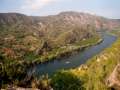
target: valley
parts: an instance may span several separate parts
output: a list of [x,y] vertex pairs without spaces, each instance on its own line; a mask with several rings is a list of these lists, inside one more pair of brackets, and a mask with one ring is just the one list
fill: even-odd
[[[118,38],[116,42],[112,44],[112,45],[101,52],[100,54],[96,55],[90,59],[84,64],[77,68],[66,70],[62,70],[58,72],[52,77],[52,81],[51,81],[54,88],[58,90],[61,90],[61,87],[66,90],[73,90],[73,87],[76,90],[78,89],[83,90],[118,90],[120,89],[119,82],[119,74],[120,76],[119,69],[119,57],[120,52],[119,51],[120,41],[118,31],[116,33],[118,34],[115,34],[115,30],[114,32],[114,35],[118,36]],[[76,84],[74,86],[72,81],[76,82]],[[113,35],[113,32],[112,33]],[[69,86],[69,89],[68,88]]]
[[[93,60],[87,60],[94,57],[98,57],[100,56],[94,56],[99,53],[103,50],[111,45],[116,39],[116,33],[113,29],[119,29],[120,23],[119,19],[109,19],[99,16],[92,15],[87,13],[82,13],[70,11],[71,12],[62,12],[56,15],[44,16],[28,16],[23,14],[15,13],[0,13],[0,88],[7,88],[9,85],[13,87],[34,88],[38,88],[41,90],[49,90],[53,88],[56,90],[77,90],[82,87],[83,88],[79,90],[101,90],[97,89],[95,85],[100,85],[104,84],[100,82],[98,84],[97,80],[100,80],[99,75],[95,77],[97,83],[94,85],[92,84],[93,80],[92,76],[95,74],[93,68],[98,69],[92,66],[97,66]],[[76,82],[76,85],[71,86],[71,79]],[[63,78],[64,74],[66,79],[68,76],[68,82]],[[50,77],[46,74],[54,74]],[[69,70],[65,70],[59,71],[62,69],[71,69]],[[92,85],[94,86],[89,86],[89,81]],[[100,87],[106,89],[104,85]],[[86,65],[80,65],[85,63],[87,61]],[[74,73],[77,73],[77,75],[74,77]],[[63,82],[59,82],[59,80],[63,80]],[[77,67],[81,66],[80,67],[80,71]],[[104,52],[108,52],[109,49]],[[39,76],[40,77],[36,77],[36,75]],[[115,34],[111,35],[110,33]],[[99,62],[98,58],[97,58],[98,62]],[[105,65],[102,67],[106,67]],[[63,87],[63,89],[59,88]],[[78,69],[72,69],[76,68]],[[114,43],[113,46],[114,48]],[[101,71],[100,74],[101,76]],[[103,90],[105,89],[100,89]]]
[[[47,75],[52,75],[57,71],[61,70],[62,69],[70,69],[78,67],[83,64],[87,62],[87,60],[88,60],[97,54],[98,54],[106,48],[110,46],[110,45],[116,41],[117,37],[115,36],[113,36],[105,32],[102,32],[102,37],[103,41],[95,45],[93,45],[84,49],[80,51],[79,51],[71,56],[65,57],[67,58],[56,59],[53,61],[46,63],[42,65],[41,64],[39,65],[34,66],[36,67],[32,67],[33,70],[31,71],[34,71],[34,75],[35,75],[39,76],[45,74],[43,75],[49,74]],[[72,52],[74,52],[73,50]]]

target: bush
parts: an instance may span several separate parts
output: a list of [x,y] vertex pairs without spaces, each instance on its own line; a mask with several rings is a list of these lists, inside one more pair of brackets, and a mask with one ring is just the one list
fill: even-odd
[[78,77],[69,72],[59,71],[61,72],[57,72],[52,78],[51,82],[52,86],[54,89],[55,90],[84,90],[83,86],[82,88],[83,83]]

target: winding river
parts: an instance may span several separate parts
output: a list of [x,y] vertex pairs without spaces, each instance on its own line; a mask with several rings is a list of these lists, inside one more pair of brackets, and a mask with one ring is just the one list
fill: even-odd
[[68,69],[77,67],[81,65],[82,64],[83,64],[89,59],[102,51],[106,48],[110,46],[116,39],[116,37],[106,33],[102,33],[103,42],[101,42],[101,43],[94,46],[92,46],[88,48],[84,49],[86,50],[81,51],[75,55],[71,56],[70,57],[59,60],[54,60],[50,62],[44,64],[36,65],[36,66],[32,68],[32,72],[33,70],[34,68],[35,74],[36,75],[40,75],[38,76],[45,74],[46,74],[50,75],[57,71],[61,69]]

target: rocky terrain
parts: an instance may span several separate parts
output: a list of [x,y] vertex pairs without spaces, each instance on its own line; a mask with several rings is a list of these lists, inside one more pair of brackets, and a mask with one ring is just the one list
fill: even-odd
[[119,79],[120,75],[120,64],[116,65],[116,66],[113,71],[110,75],[108,79],[107,80],[107,85],[111,88],[116,89],[114,90],[119,90],[120,88],[120,77]]
[[[9,84],[15,84],[15,86],[31,87],[33,83],[31,83],[36,81],[37,86],[40,87],[42,86],[41,84],[49,84],[45,77],[45,82],[40,80],[37,81],[34,77],[28,77],[27,74],[27,68],[36,64],[42,63],[51,60],[55,59],[57,57],[65,56],[65,54],[69,54],[68,53],[86,46],[93,45],[97,43],[100,39],[100,34],[99,36],[98,31],[111,30],[118,28],[120,24],[119,20],[112,19],[108,19],[103,17],[93,15],[85,13],[74,12],[70,11],[72,12],[62,12],[56,15],[44,16],[29,16],[17,13],[0,13],[0,87],[6,87],[8,83]],[[40,82],[40,86],[37,84]]]
[[[12,54],[14,54],[14,50],[13,49],[20,51],[21,52],[17,54],[16,57],[20,57],[25,55],[25,53],[21,53],[26,51],[33,52],[37,55],[42,54],[46,51],[46,52],[53,49],[51,48],[57,48],[68,44],[72,44],[81,41],[79,40],[84,40],[88,38],[90,38],[96,35],[96,30],[112,30],[113,28],[117,28],[120,24],[119,20],[114,20],[108,19],[98,16],[96,16],[84,13],[72,12],[64,12],[57,14],[59,15],[46,16],[42,17],[38,16],[27,16],[22,14],[14,13],[1,13],[0,16],[0,37],[1,43],[0,41],[0,46],[4,46],[5,47],[0,47],[0,50],[4,52],[8,49],[8,51],[12,52]],[[44,50],[40,50],[44,48],[48,48]],[[45,43],[47,45],[44,47]],[[12,50],[9,49],[13,48],[12,49]]]

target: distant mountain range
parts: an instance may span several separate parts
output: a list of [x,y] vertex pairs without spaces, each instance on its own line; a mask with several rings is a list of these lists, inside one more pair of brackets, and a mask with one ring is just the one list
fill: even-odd
[[0,40],[4,42],[1,42],[0,44],[1,46],[8,47],[12,47],[17,48],[18,46],[22,49],[26,49],[30,51],[35,51],[37,50],[45,44],[42,43],[47,43],[47,46],[53,48],[62,46],[68,44],[74,43],[91,37],[95,35],[96,35],[96,30],[111,30],[120,26],[120,20],[116,19],[109,19],[99,16],[97,16],[85,13],[74,12],[70,11],[72,12],[62,12],[57,15],[43,16],[28,16],[23,14],[15,13],[0,13]]
[[99,16],[93,15],[86,13],[82,13],[70,11],[71,12],[62,12],[57,15],[43,16],[44,17],[40,16],[27,16],[23,14],[15,13],[0,13],[0,25],[4,24],[5,25],[19,24],[30,25],[34,26],[35,25],[39,27],[38,29],[41,29],[39,28],[44,26],[45,28],[48,25],[54,26],[54,24],[64,24],[64,22],[66,26],[66,24],[69,25],[74,25],[72,26],[76,25],[81,26],[89,24],[89,25],[93,25],[98,29],[102,28],[107,29],[111,29],[120,25],[120,20],[118,19],[110,19]]
[[[57,15],[43,16],[28,16],[23,14],[15,13],[0,13],[0,87],[7,88],[7,87],[11,89],[11,86],[28,87],[40,88],[42,90],[50,90],[48,89],[52,87],[48,85],[52,85],[51,81],[52,79],[48,80],[48,76],[47,75],[43,76],[39,79],[36,78],[34,74],[34,70],[30,69],[31,72],[29,72],[29,67],[33,68],[36,64],[48,62],[52,60],[58,60],[64,57],[66,57],[76,53],[79,51],[84,49],[90,46],[95,45],[103,41],[98,31],[110,30],[114,30],[120,28],[120,20],[118,19],[110,19],[85,13],[74,12],[70,11],[72,12],[62,12]],[[76,70],[74,77],[69,74],[60,74],[60,75],[64,75],[69,78],[67,78],[61,81],[65,82],[67,82],[65,80],[70,79],[66,85],[71,89],[71,86],[75,86],[76,90],[80,85],[80,88],[87,85],[87,80],[86,77],[89,78],[89,76],[93,76],[92,77],[90,77],[90,81],[93,79],[92,83],[97,85],[101,85],[105,83],[100,84],[98,82],[97,84],[93,83],[94,81],[98,80],[102,80],[101,77],[105,76],[97,74],[96,78],[93,78],[95,76],[96,72],[90,73],[94,70],[88,70],[87,69],[84,65],[82,67],[83,69],[81,74],[79,75],[85,75],[85,76],[84,80],[80,77],[76,79]],[[96,68],[96,66],[102,66],[100,68],[101,70],[105,69],[105,73],[107,69],[105,66],[106,64],[110,64],[107,66],[111,67],[111,62],[106,62],[110,60],[108,60],[103,63],[105,64],[99,63],[95,63],[98,65],[94,66],[92,63],[91,67],[88,65],[90,69],[95,68]],[[55,75],[55,84],[56,86],[56,81],[57,79],[59,82],[60,80],[57,76],[58,80]],[[81,81],[81,80],[85,81],[84,86]],[[87,74],[83,72],[87,70]],[[99,67],[97,67],[96,71],[97,70],[99,70]],[[91,85],[88,84],[88,85],[91,89]],[[77,82],[72,85],[74,81]],[[105,57],[105,55],[100,56],[103,57]],[[98,59],[99,57],[95,57],[95,59],[97,58]],[[116,50],[111,49],[111,50],[116,51]],[[93,60],[92,62],[95,64]],[[104,73],[102,72],[102,74],[106,74]],[[79,85],[77,86],[75,84]],[[72,83],[71,82],[73,79]]]

